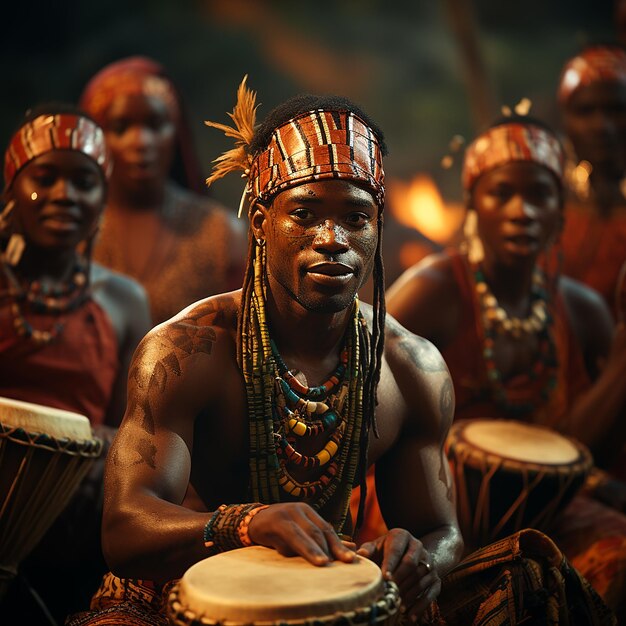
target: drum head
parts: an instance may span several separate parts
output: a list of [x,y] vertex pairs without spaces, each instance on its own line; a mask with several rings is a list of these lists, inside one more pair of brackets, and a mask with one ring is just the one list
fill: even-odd
[[0,421],[3,425],[22,429],[30,433],[42,433],[57,439],[68,438],[74,440],[88,440],[92,438],[90,423],[87,417],[73,412],[8,398],[0,397]]
[[223,553],[200,561],[188,569],[181,580],[179,588],[179,602],[198,618],[208,618],[212,621],[245,623],[276,622],[320,617],[353,610],[376,601],[384,593],[384,583],[380,569],[371,561],[358,556],[352,564],[335,561],[323,567],[314,566],[300,557],[284,557],[274,550],[260,546],[253,546]]
[[504,420],[473,420],[464,424],[463,431],[463,439],[477,448],[500,457],[528,463],[535,463],[545,465],[565,465],[578,461],[581,454],[576,445],[566,438],[555,432],[536,425]]

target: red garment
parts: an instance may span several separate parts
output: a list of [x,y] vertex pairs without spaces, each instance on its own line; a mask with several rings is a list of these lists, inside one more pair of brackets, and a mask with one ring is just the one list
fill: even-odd
[[[482,347],[484,331],[480,317],[480,305],[475,293],[473,277],[464,257],[456,252],[449,252],[460,296],[461,320],[455,336],[451,343],[441,351],[448,366],[454,385],[456,400],[455,419],[484,418],[512,418],[494,404],[492,399]],[[588,389],[591,383],[585,368],[582,351],[568,321],[562,298],[558,294],[551,306],[554,320],[553,332],[558,362],[557,384],[547,404],[538,407],[530,418],[532,422],[560,430],[576,397]],[[515,391],[515,396],[536,399],[538,391],[534,382],[527,375],[519,375],[505,383],[509,392]]]
[[110,401],[113,385],[119,369],[117,338],[113,327],[106,313],[95,301],[90,299],[75,311],[59,316],[26,314],[27,319],[36,329],[49,329],[58,320],[64,321],[64,330],[52,343],[41,347],[17,336],[13,328],[13,316],[0,314],[0,396],[12,398],[76,412],[87,416],[93,425],[102,424]]
[[563,273],[584,283],[596,290],[603,296],[614,315],[617,315],[615,291],[621,266],[626,262],[626,213],[622,212],[607,218],[600,217],[597,213],[569,207],[566,212],[565,228],[562,237],[563,261]]

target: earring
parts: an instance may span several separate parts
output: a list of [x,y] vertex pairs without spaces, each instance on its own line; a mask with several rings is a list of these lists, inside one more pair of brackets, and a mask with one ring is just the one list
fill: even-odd
[[463,228],[463,231],[465,247],[468,259],[473,264],[479,264],[484,258],[484,249],[481,241],[478,235],[477,228],[477,216],[475,211],[468,211],[466,217]]
[[5,206],[3,210],[0,214],[0,232],[8,228],[9,222],[9,218],[15,206],[15,200],[10,200]]
[[257,238],[256,241],[258,246],[261,247],[265,245],[265,240],[260,238]]
[[18,265],[24,251],[25,245],[24,237],[18,233],[13,233],[9,239],[4,255],[4,260],[10,265],[14,267]]

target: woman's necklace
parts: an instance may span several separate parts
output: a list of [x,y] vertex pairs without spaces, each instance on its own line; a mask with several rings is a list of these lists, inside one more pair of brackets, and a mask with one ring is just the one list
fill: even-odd
[[29,310],[38,315],[49,315],[60,316],[76,309],[84,303],[90,296],[88,276],[88,264],[83,260],[77,260],[72,271],[71,278],[52,287],[39,280],[30,282],[20,281],[9,265],[1,259],[0,264],[7,283],[8,288],[4,294],[10,301],[10,307],[13,317],[13,323],[16,333],[37,345],[42,346],[52,343],[60,334],[64,327],[63,321],[59,319],[46,329],[35,328],[28,320],[24,314],[24,310]]
[[[538,405],[547,402],[557,383],[558,362],[553,334],[553,318],[548,305],[548,293],[545,287],[545,276],[537,267],[534,271],[531,292],[531,312],[527,318],[510,317],[500,305],[486,283],[483,271],[476,264],[472,266],[475,289],[481,310],[481,319],[484,333],[482,353],[493,399],[497,406],[511,416],[520,417],[532,413]],[[511,394],[502,380],[502,374],[495,363],[495,343],[498,335],[508,335],[519,341],[534,335],[538,343],[536,358],[528,374],[530,379],[540,384],[536,399],[520,401]]]

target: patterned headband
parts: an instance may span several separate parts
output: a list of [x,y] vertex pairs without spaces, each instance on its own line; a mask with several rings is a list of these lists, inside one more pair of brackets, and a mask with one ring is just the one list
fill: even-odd
[[6,190],[10,187],[18,171],[34,159],[53,150],[75,150],[83,153],[95,161],[102,170],[105,176],[109,176],[111,164],[107,150],[103,131],[95,122],[83,116],[72,114],[63,113],[54,115],[42,115],[24,124],[13,136],[5,153],[4,176]]
[[81,108],[102,124],[107,109],[116,97],[123,95],[135,95],[152,96],[164,102],[169,113],[173,120],[178,121],[180,113],[180,109],[175,89],[167,78],[136,69],[131,67],[113,70],[97,75],[87,86],[81,98],[80,103]]
[[267,148],[256,156],[250,169],[248,190],[254,200],[268,200],[277,193],[293,186],[324,179],[345,179],[361,183],[371,191],[379,206],[384,205],[384,174],[380,144],[370,127],[360,118],[351,111],[329,111],[320,109],[301,114],[275,129]]
[[515,122],[511,122],[494,127],[488,130],[471,143],[466,150],[462,174],[462,180],[463,188],[468,191],[472,189],[477,179],[486,172],[497,167],[511,162],[524,161],[534,162],[547,168],[560,180],[563,174],[564,164],[564,154],[560,142],[547,130],[539,126]]
[[341,179],[359,182],[371,191],[380,208],[384,206],[384,176],[381,145],[374,132],[361,118],[350,111],[317,109],[297,115],[274,130],[267,147],[253,157],[249,151],[256,127],[256,93],[247,88],[245,75],[238,89],[237,100],[233,112],[228,114],[234,122],[234,127],[206,120],[205,124],[223,131],[227,137],[235,138],[235,146],[214,160],[213,172],[206,182],[208,186],[231,171],[241,171],[248,180],[243,193],[239,209],[240,216],[247,197],[251,208],[257,200],[268,201],[279,192],[294,186],[313,181],[328,179]]
[[558,90],[558,101],[564,105],[579,88],[597,82],[626,82],[626,51],[618,47],[602,46],[595,46],[587,49],[567,63],[562,72]]

